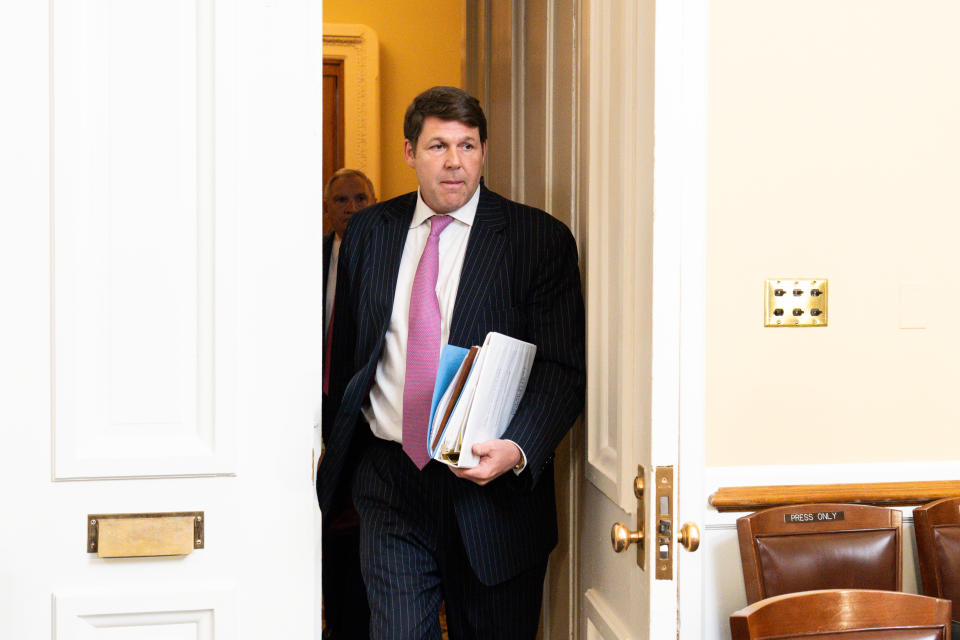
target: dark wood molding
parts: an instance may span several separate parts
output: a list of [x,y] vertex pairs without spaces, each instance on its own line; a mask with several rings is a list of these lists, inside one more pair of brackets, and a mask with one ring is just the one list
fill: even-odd
[[336,170],[344,167],[345,159],[345,91],[344,60],[335,58],[324,57],[323,62],[323,142],[324,146],[323,182],[324,186]]
[[722,487],[710,496],[709,503],[720,512],[753,511],[775,506],[804,503],[851,503],[884,506],[908,506],[924,504],[941,498],[960,497],[960,480],[940,481],[840,484],[728,487]]

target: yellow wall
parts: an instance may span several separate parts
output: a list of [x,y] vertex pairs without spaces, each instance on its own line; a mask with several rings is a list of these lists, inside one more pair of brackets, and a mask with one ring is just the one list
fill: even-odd
[[465,18],[463,2],[443,0],[422,0],[415,2],[399,2],[395,0],[323,0],[324,22],[366,24],[378,34],[380,48],[381,108],[381,191],[377,198],[385,199],[416,189],[416,176],[403,160],[402,153],[403,140],[402,123],[406,107],[419,92],[434,85],[462,86],[463,34]]
[[[960,458],[960,196],[960,40],[956,36],[960,2],[945,0],[726,0],[711,4],[708,142],[708,248],[707,457],[709,466],[951,460]],[[776,277],[830,278],[829,327],[802,329],[763,328],[763,280]],[[902,329],[902,319],[926,327]]]

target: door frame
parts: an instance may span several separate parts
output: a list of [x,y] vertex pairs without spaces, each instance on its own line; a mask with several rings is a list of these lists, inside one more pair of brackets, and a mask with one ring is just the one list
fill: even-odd
[[322,27],[322,46],[321,57],[343,62],[343,70],[345,105],[343,113],[344,133],[343,166],[360,170],[368,177],[374,186],[375,193],[381,193],[381,154],[379,150],[381,125],[380,108],[379,40],[376,32],[366,25],[323,22]]
[[[657,2],[656,19],[653,273],[653,333],[652,456],[657,465],[676,465],[674,500],[674,531],[684,522],[695,522],[703,531],[706,502],[704,492],[706,339],[706,192],[709,0]],[[682,640],[702,638],[702,581],[703,553],[687,553],[674,543],[674,580],[654,582],[651,607],[651,637],[666,637],[673,632]]]

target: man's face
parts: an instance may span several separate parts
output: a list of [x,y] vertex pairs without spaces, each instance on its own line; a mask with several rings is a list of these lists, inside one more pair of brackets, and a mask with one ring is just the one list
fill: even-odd
[[475,192],[479,183],[486,151],[485,143],[481,143],[478,128],[453,120],[444,120],[429,115],[424,121],[415,149],[409,139],[404,142],[405,161],[416,171],[422,199],[436,213],[450,213],[464,206]]
[[373,195],[369,190],[364,180],[356,176],[348,175],[335,180],[331,186],[329,199],[324,202],[324,208],[328,216],[332,228],[337,237],[342,237],[348,222],[353,213],[375,202]]

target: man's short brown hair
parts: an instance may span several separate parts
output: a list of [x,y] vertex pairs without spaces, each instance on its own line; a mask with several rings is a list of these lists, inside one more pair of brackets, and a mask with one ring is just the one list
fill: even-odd
[[459,88],[444,86],[436,86],[421,93],[415,98],[406,111],[404,119],[404,136],[415,149],[425,118],[432,116],[447,121],[457,121],[479,130],[481,145],[487,141],[487,123],[482,109],[478,100]]

